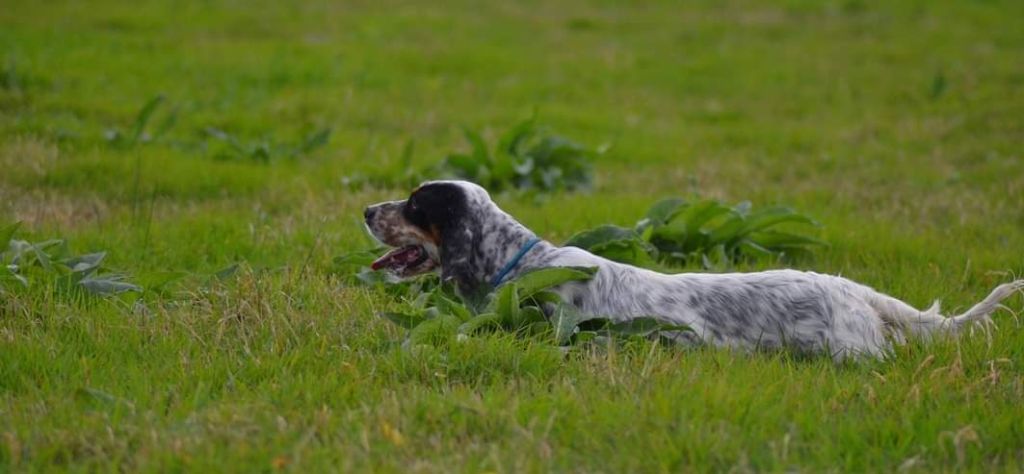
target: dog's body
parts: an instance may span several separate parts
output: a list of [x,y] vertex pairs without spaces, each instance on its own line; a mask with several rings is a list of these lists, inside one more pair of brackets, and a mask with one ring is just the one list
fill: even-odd
[[622,321],[647,315],[667,323],[688,325],[694,330],[669,334],[677,341],[688,344],[704,343],[745,349],[789,347],[802,352],[828,352],[837,360],[856,355],[883,356],[893,342],[902,343],[907,335],[927,336],[937,332],[954,333],[967,323],[985,321],[1001,300],[1024,288],[1024,279],[999,286],[984,300],[962,315],[947,319],[939,314],[937,304],[922,312],[900,301],[842,277],[790,270],[723,274],[691,273],[669,275],[614,262],[575,247],[557,247],[543,240],[522,253],[536,236],[494,204],[484,189],[469,182],[441,181],[423,184],[405,201],[384,202],[366,209],[367,228],[382,242],[398,248],[376,262],[374,268],[388,268],[403,276],[427,272],[440,265],[442,278],[454,280],[464,297],[489,292],[491,280],[512,278],[533,269],[557,266],[596,266],[599,270],[591,281],[563,284],[557,292],[586,315]]

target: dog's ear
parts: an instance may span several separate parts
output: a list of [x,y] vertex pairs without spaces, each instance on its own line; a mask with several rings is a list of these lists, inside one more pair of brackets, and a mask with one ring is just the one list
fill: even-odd
[[476,254],[474,250],[478,244],[479,232],[475,232],[472,225],[451,226],[447,231],[442,230],[440,250],[442,280],[453,282],[464,299],[472,304],[481,299],[486,294],[488,289],[481,280],[481,273],[478,263]]
[[479,219],[472,210],[464,190],[459,186],[449,183],[432,183],[419,187],[412,195],[407,206],[407,219],[434,236],[439,248],[442,280],[454,282],[462,297],[468,300],[472,300],[488,290],[481,279],[485,277],[479,266],[477,251],[481,235],[481,225]]

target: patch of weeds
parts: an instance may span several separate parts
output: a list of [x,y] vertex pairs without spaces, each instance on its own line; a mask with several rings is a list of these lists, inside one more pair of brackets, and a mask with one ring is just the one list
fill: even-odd
[[6,61],[2,70],[0,70],[0,89],[13,92],[22,92],[22,80],[17,70],[16,65],[13,61]]
[[812,237],[780,230],[776,227],[786,224],[819,226],[813,219],[784,207],[770,207],[754,210],[748,201],[730,207],[716,200],[701,200],[690,202],[675,197],[657,202],[633,228],[605,225],[576,234],[567,241],[565,245],[579,247],[612,260],[649,268],[656,262],[679,266],[698,263],[709,269],[728,268],[741,261],[764,258],[785,259],[808,253],[815,247],[825,245],[823,241]]
[[534,117],[516,125],[502,136],[492,151],[479,133],[469,129],[462,130],[470,148],[469,153],[451,153],[437,167],[440,174],[474,182],[490,190],[499,191],[511,189],[550,191],[587,189],[592,185],[593,177],[592,160],[604,150],[592,151],[568,139],[552,133],[538,124]]
[[413,142],[407,142],[399,161],[373,173],[347,177],[344,182],[349,185],[402,186],[414,185],[426,180],[440,178],[469,180],[495,192],[514,190],[543,192],[584,190],[591,187],[593,180],[593,159],[607,150],[603,147],[592,150],[554,133],[537,123],[536,117],[515,125],[503,135],[492,148],[479,132],[464,127],[463,134],[470,149],[466,152],[452,152],[438,163],[420,168],[413,166]]
[[123,274],[107,272],[102,263],[107,253],[101,252],[78,255],[71,254],[64,240],[56,239],[33,243],[25,240],[13,239],[20,224],[14,224],[0,229],[0,242],[6,243],[0,252],[0,287],[17,287],[26,288],[35,280],[51,280],[56,282],[58,288],[71,291],[80,290],[93,295],[110,295],[128,292],[141,292],[142,288],[128,281]]
[[8,56],[0,67],[0,90],[15,96],[22,96],[34,89],[44,88],[52,85],[48,78],[32,73],[24,67],[19,67],[19,63],[15,56]]
[[215,158],[223,160],[248,161],[268,163],[277,158],[294,159],[307,156],[317,149],[329,143],[331,132],[330,128],[322,128],[311,133],[296,143],[276,143],[267,139],[245,142],[225,131],[211,127],[205,130],[206,136],[213,139],[215,143],[214,147],[209,147],[211,155]]
[[[249,141],[242,140],[228,132],[214,127],[208,127],[202,131],[203,137],[197,142],[176,144],[191,149],[206,149],[215,159],[268,163],[278,158],[295,159],[309,155],[329,142],[332,131],[328,128],[319,128],[295,143],[276,142],[266,138]],[[105,132],[104,137],[109,144],[122,148],[130,148],[140,144],[156,142],[168,133],[177,122],[177,110],[161,111],[166,101],[165,95],[160,94],[147,101],[139,110],[131,127],[126,129],[112,127]]]
[[561,347],[567,347],[593,343],[606,345],[617,339],[646,338],[664,331],[689,331],[687,326],[668,325],[649,317],[635,318],[625,322],[616,323],[609,318],[585,316],[551,289],[565,283],[590,280],[598,269],[590,267],[553,267],[534,270],[523,274],[501,285],[487,297],[479,311],[460,300],[443,286],[420,296],[420,302],[407,311],[379,313],[382,317],[410,331],[402,346],[411,349],[424,345],[439,347],[485,333],[506,332],[519,337],[548,342]]
[[131,129],[125,130],[110,127],[105,133],[105,139],[112,145],[120,147],[132,147],[142,143],[149,143],[157,140],[167,133],[175,124],[177,120],[177,111],[173,109],[163,114],[162,118],[152,130],[149,125],[160,107],[166,100],[165,96],[161,94],[152,98],[143,105],[137,113]]
[[373,272],[367,267],[384,249],[352,252],[335,259],[335,271],[353,283],[358,282],[379,288],[401,300],[405,306],[405,310],[380,312],[380,316],[409,331],[402,346],[410,349],[425,345],[439,347],[483,333],[504,332],[549,342],[562,347],[586,343],[606,345],[617,338],[649,337],[663,331],[685,331],[688,327],[662,324],[653,318],[638,318],[616,324],[612,319],[586,317],[551,289],[565,283],[590,280],[598,269],[591,267],[556,267],[533,270],[503,284],[477,304],[468,303],[459,297],[450,285],[442,284],[436,275],[430,274],[403,281],[396,279],[385,272]]

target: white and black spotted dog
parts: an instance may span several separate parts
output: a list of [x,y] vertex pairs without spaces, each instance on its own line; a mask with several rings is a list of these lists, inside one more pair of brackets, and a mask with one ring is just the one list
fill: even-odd
[[556,266],[594,266],[599,268],[593,280],[563,284],[557,292],[586,315],[622,321],[641,316],[654,317],[671,324],[686,324],[695,331],[674,333],[670,336],[685,344],[709,344],[747,349],[788,347],[803,352],[828,352],[836,361],[853,356],[884,356],[894,343],[904,343],[906,335],[927,336],[937,332],[953,334],[970,322],[985,322],[1003,299],[1024,288],[1024,279],[998,286],[988,297],[961,315],[947,318],[939,314],[937,304],[922,312],[899,300],[842,277],[792,270],[721,274],[691,273],[668,275],[608,260],[578,248],[557,246],[537,238],[535,234],[497,207],[483,187],[465,181],[432,181],[417,188],[408,199],[374,204],[365,210],[365,223],[376,238],[395,248],[372,264],[375,270],[385,269],[404,277],[439,269],[443,280],[453,280],[462,296],[484,294],[503,281],[532,269]]

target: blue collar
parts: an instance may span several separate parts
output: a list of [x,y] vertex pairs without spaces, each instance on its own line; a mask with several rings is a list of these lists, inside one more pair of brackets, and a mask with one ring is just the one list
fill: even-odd
[[518,252],[499,272],[491,281],[490,283],[492,287],[497,287],[508,274],[533,247],[542,240],[536,237],[534,237],[523,245]]

